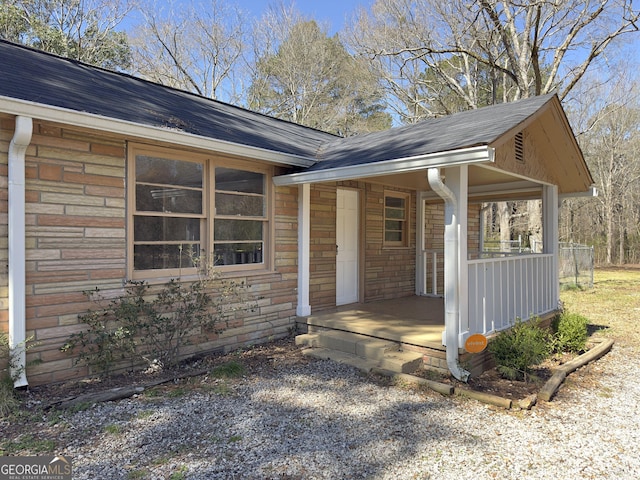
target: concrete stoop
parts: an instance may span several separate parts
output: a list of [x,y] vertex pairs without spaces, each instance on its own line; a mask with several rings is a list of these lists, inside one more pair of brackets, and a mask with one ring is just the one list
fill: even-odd
[[322,359],[328,359],[353,366],[363,371],[368,372],[375,368],[383,369],[397,373],[411,373],[421,367],[423,362],[423,355],[417,352],[401,351],[398,343],[374,338],[363,335],[347,332],[332,330],[328,330],[298,335],[295,339],[296,345],[304,347],[303,354]]

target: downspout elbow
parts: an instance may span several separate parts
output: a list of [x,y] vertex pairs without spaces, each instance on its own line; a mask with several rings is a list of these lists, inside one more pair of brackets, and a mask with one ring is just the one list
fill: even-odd
[[9,343],[11,359],[10,366],[15,388],[29,385],[26,376],[26,296],[25,209],[25,162],[26,150],[31,142],[33,129],[33,120],[29,117],[17,116],[15,120],[15,131],[9,147],[8,156],[8,223],[9,227],[8,244],[8,251],[9,265],[8,269],[9,299]]
[[445,205],[449,204],[448,205],[454,208],[458,207],[457,206],[457,199],[454,193],[446,186],[442,180],[439,168],[429,168],[427,171],[427,175],[429,184],[432,190],[437,194],[445,201]]
[[458,201],[454,192],[443,183],[439,168],[428,168],[427,175],[429,184],[433,191],[445,201],[445,324],[446,358],[448,369],[456,379],[466,382],[471,374],[460,366],[458,354],[459,312],[459,277],[458,270],[459,266],[458,257],[459,253],[458,242],[458,231],[456,217],[457,213]]

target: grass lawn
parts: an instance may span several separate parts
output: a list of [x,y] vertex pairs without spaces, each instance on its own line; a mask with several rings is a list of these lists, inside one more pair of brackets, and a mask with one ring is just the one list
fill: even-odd
[[561,292],[561,298],[567,311],[582,314],[588,318],[592,327],[600,329],[596,334],[614,339],[617,344],[630,347],[636,352],[640,354],[640,269],[603,268],[595,270],[594,279],[594,288],[581,290],[565,290]]

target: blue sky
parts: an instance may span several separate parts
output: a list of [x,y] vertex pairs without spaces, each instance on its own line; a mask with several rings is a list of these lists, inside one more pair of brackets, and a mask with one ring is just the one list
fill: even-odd
[[[368,7],[374,0],[307,0],[285,1],[285,5],[293,4],[297,10],[313,18],[323,24],[327,24],[331,33],[341,30],[345,22],[357,9],[360,6]],[[229,3],[238,5],[241,9],[249,11],[256,17],[260,17],[263,12],[271,5],[278,5],[279,1],[259,0],[229,0]]]

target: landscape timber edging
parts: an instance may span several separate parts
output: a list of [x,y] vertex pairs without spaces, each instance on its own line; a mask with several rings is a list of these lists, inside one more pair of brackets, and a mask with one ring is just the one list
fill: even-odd
[[477,400],[481,402],[510,410],[515,404],[521,409],[530,410],[536,403],[538,398],[545,401],[549,402],[565,379],[567,375],[590,362],[600,358],[610,351],[614,343],[613,339],[591,339],[597,345],[578,357],[556,368],[554,373],[537,394],[530,395],[518,401],[491,394],[453,386],[429,380],[409,374],[401,374],[378,368],[373,369],[372,373],[389,377],[393,379],[425,386],[443,395],[458,395]]
[[555,394],[567,375],[590,362],[600,358],[610,351],[614,343],[613,339],[601,339],[599,343],[588,351],[572,360],[556,368],[553,375],[542,388],[537,395],[539,399],[549,402]]

